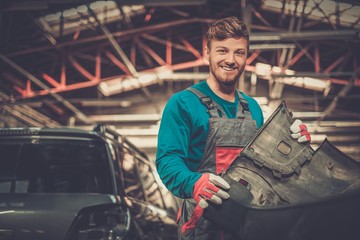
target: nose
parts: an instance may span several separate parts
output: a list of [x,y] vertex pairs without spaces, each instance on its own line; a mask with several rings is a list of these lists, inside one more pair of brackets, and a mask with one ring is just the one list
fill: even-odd
[[233,65],[235,64],[234,55],[235,54],[229,53],[226,55],[225,62],[227,65]]

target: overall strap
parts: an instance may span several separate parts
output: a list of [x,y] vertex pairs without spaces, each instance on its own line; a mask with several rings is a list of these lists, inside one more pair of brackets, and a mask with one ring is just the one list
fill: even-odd
[[245,99],[240,92],[240,91],[237,90],[236,92],[237,92],[239,100],[239,104],[242,107],[239,106],[236,116],[237,118],[241,118],[252,119],[252,116],[250,110],[249,111],[248,101],[246,100]]
[[[206,106],[207,110],[207,111],[210,115],[211,118],[227,117],[223,109],[215,102],[208,96],[207,96],[200,91],[194,88],[189,87],[189,88],[186,89],[190,91],[193,93],[198,96],[202,103]],[[220,113],[222,114],[219,114]]]

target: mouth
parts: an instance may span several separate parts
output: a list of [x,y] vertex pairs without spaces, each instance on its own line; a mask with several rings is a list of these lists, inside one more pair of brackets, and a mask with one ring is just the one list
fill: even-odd
[[228,71],[228,72],[237,70],[237,68],[235,67],[224,66],[220,66],[220,68],[226,71]]

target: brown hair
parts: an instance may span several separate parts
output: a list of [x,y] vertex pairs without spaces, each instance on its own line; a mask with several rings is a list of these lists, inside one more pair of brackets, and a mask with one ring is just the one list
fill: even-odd
[[248,44],[248,49],[249,47],[249,34],[246,25],[239,20],[238,18],[234,17],[228,17],[219,20],[212,24],[208,30],[206,35],[207,39],[207,46],[210,50],[212,40],[217,40],[219,41],[224,40],[228,38],[243,38],[247,40]]

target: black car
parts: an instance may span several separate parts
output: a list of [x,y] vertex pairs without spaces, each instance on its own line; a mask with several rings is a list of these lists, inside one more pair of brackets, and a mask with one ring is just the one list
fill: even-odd
[[177,199],[173,197],[159,181],[152,164],[144,153],[137,148],[115,130],[99,125],[92,131],[63,128],[50,129],[40,128],[16,128],[0,129],[0,239],[58,240],[86,239],[90,240],[111,239],[177,239],[177,232],[175,218],[178,205]]

